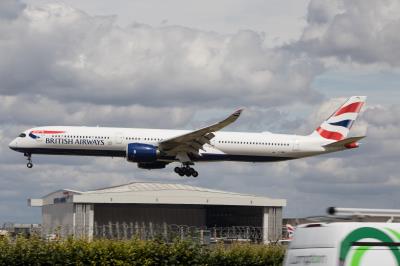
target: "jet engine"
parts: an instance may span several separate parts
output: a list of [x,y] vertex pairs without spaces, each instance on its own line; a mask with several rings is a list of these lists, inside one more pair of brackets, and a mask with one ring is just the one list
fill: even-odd
[[127,145],[126,153],[126,157],[127,161],[134,162],[142,163],[145,162],[155,162],[157,159],[159,155],[159,151],[157,147],[153,145],[140,143],[131,143]]

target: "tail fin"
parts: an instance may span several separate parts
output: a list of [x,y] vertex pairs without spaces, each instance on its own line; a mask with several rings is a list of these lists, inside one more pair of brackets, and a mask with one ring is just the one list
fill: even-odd
[[352,96],[337,110],[314,131],[311,136],[321,137],[328,140],[338,141],[342,140],[347,137],[348,134],[362,107],[366,100],[367,96]]

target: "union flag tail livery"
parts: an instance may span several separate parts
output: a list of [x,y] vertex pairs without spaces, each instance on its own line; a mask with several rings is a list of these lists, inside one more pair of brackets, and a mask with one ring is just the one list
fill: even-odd
[[272,162],[296,159],[349,149],[357,148],[359,140],[365,136],[346,138],[366,99],[365,95],[351,97],[310,135],[306,136],[284,134],[220,131],[241,117],[242,108],[221,121],[203,128],[195,130],[179,130],[135,128],[51,126],[38,127],[25,130],[9,144],[10,149],[23,153],[28,158],[27,168],[33,168],[31,154],[66,155],[120,157],[129,162],[137,163],[138,167],[144,169],[157,169],[164,168],[171,163],[181,163],[173,170],[181,176],[188,176],[198,177],[198,172],[191,166],[198,162],[223,161],[254,162]]
[[310,135],[315,136],[319,136],[327,140],[340,141],[346,138],[362,107],[366,100],[366,96],[352,96],[337,110],[325,121]]

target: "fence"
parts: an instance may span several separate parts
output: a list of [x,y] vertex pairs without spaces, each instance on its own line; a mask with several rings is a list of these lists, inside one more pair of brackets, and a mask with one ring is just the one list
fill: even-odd
[[242,226],[224,227],[201,227],[182,225],[154,224],[122,223],[108,224],[98,225],[96,224],[92,227],[86,227],[58,226],[53,228],[45,226],[42,230],[41,235],[49,240],[62,238],[70,236],[78,237],[86,237],[90,239],[104,239],[127,240],[135,237],[144,240],[159,238],[164,240],[170,242],[177,238],[182,239],[189,239],[193,241],[197,241],[203,244],[222,242],[226,243],[240,241],[240,242],[259,243],[263,242],[263,227]]

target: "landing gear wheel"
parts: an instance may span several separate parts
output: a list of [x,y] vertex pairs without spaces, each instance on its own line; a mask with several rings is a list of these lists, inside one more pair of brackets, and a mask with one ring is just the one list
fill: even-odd
[[191,175],[191,168],[185,168],[184,171],[185,175],[188,177],[192,176]]
[[198,176],[198,172],[193,168],[188,165],[183,164],[182,167],[175,167],[173,171],[181,176],[185,176],[189,177],[191,176],[196,177]]
[[188,168],[188,172],[192,177],[195,171],[193,168]]
[[28,161],[27,166],[28,168],[32,168],[33,166],[31,158],[31,154],[29,153],[25,153],[24,156],[26,156]]
[[176,173],[180,176],[184,176],[185,174],[184,169],[180,167],[175,167],[174,170],[175,174]]

